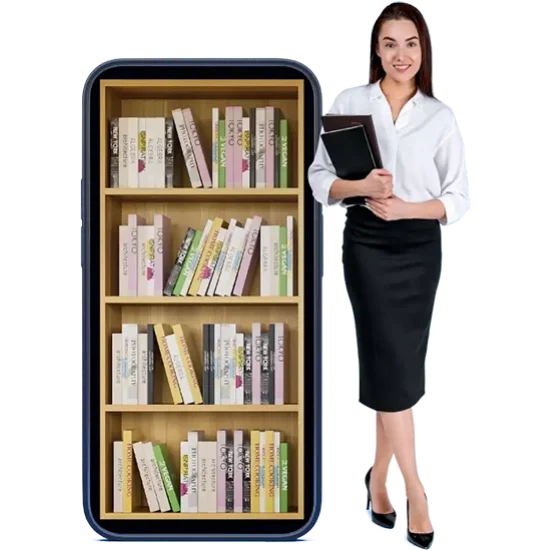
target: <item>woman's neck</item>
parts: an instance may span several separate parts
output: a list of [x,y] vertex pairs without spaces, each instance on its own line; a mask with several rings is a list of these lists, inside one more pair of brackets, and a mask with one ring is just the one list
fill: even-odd
[[382,91],[389,101],[402,102],[406,102],[416,94],[416,84],[414,78],[404,83],[395,81],[387,76],[385,76],[382,80],[380,84]]

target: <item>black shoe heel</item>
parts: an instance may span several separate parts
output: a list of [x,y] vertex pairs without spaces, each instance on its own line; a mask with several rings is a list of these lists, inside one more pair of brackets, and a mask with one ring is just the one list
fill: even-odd
[[[417,546],[421,548],[428,549],[432,545],[434,537],[434,531],[427,533],[414,533],[409,530],[409,502],[407,498],[407,537],[408,541]],[[426,500],[427,500],[426,494],[425,496]]]
[[[372,521],[376,524],[382,527],[390,529],[394,527],[396,520],[396,511],[387,514],[377,513],[371,508],[371,513]],[[367,505],[366,509],[369,510],[370,505],[372,501],[370,493],[370,479],[372,468],[372,466],[366,474],[365,482],[367,489]]]

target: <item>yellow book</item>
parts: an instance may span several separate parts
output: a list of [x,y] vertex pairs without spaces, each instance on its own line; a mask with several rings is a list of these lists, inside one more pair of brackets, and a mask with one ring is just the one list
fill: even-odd
[[189,384],[194,403],[199,404],[203,403],[203,400],[200,388],[192,362],[191,356],[187,342],[185,338],[181,324],[172,325],[173,332],[176,337],[176,339],[179,351],[182,358],[183,366],[187,380]]
[[165,338],[167,334],[166,330],[170,328],[169,325],[164,325],[159,323],[154,325],[154,329],[161,355],[162,360],[166,373],[170,390],[174,404],[179,404],[183,403],[181,392],[179,386],[175,369],[171,357]]
[[251,513],[260,513],[260,434],[260,430],[251,430],[250,434],[251,454],[251,469],[252,473],[251,478]]
[[266,503],[266,513],[274,513],[274,508],[275,496],[274,492],[275,488],[275,451],[274,430],[266,430],[265,434],[266,442],[265,473]]
[[133,470],[133,459],[132,436],[132,430],[123,430],[123,513],[131,513],[133,510]]
[[202,279],[204,270],[208,267],[209,262],[215,250],[216,241],[217,241],[220,228],[225,225],[225,221],[220,217],[215,217],[210,231],[207,238],[193,277],[188,294],[195,296],[197,295]]

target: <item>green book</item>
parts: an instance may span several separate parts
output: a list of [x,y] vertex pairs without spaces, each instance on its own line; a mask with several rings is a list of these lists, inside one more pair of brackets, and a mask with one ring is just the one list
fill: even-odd
[[279,296],[287,296],[287,288],[288,270],[287,261],[288,257],[287,250],[287,230],[286,226],[280,226],[280,251],[279,258],[280,256],[279,279]]
[[220,188],[225,188],[226,162],[226,141],[225,120],[220,118],[219,122],[218,135],[219,142],[218,147],[219,154],[218,171],[218,184]]
[[288,512],[288,442],[280,442],[280,447],[280,512]]
[[173,296],[180,296],[181,291],[189,274],[192,263],[197,253],[198,246],[199,246],[203,231],[201,230],[196,230],[195,234],[188,252],[185,258],[182,268],[175,286],[174,285]]
[[285,119],[280,119],[280,151],[279,160],[280,164],[279,171],[279,179],[281,188],[288,188],[288,155],[289,151],[288,142],[288,121]]
[[178,497],[175,488],[180,486],[175,471],[169,462],[169,456],[164,444],[154,444],[153,446],[154,454],[163,482],[169,500],[171,505],[172,511],[177,512],[181,511]]

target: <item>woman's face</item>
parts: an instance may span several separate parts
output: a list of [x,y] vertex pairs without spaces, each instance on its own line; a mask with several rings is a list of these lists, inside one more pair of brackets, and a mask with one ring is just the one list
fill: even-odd
[[421,62],[421,50],[418,32],[413,22],[409,20],[391,20],[383,23],[379,34],[376,52],[381,60],[382,66],[386,74],[393,79],[399,82],[406,82],[415,77],[420,68]]

